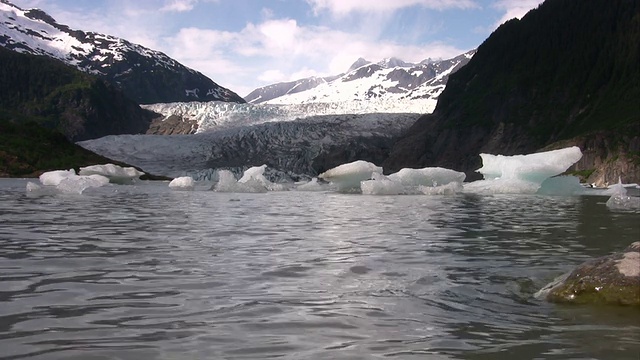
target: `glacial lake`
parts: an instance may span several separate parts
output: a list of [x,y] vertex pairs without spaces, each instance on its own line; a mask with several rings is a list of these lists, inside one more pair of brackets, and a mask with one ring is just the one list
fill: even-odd
[[640,358],[640,309],[634,308],[553,305],[533,296],[542,286],[586,260],[621,250],[640,237],[640,214],[609,212],[602,196],[561,197],[525,195],[371,196],[319,192],[219,193],[208,191],[171,191],[165,181],[88,189],[83,195],[27,195],[26,180],[0,179],[0,359],[619,359]]

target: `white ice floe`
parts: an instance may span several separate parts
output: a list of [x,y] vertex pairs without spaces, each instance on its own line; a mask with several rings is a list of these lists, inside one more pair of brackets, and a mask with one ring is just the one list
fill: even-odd
[[328,186],[319,183],[317,178],[313,177],[310,181],[301,183],[297,183],[295,189],[298,191],[324,191],[328,190]]
[[369,195],[397,195],[405,193],[405,189],[402,184],[398,181],[391,180],[390,178],[380,174],[376,172],[372,174],[372,180],[367,180],[361,181],[360,187],[361,187],[362,194]]
[[405,186],[426,186],[433,187],[448,184],[452,182],[462,183],[465,178],[465,174],[461,172],[439,167],[428,167],[420,169],[404,168],[399,171],[388,176],[389,179],[400,183]]
[[57,186],[63,180],[71,176],[76,176],[75,170],[72,169],[68,170],[57,170],[46,172],[40,175],[39,179],[42,185],[49,186]]
[[640,211],[640,197],[633,196],[629,196],[625,187],[619,178],[618,184],[613,185],[609,187],[613,192],[613,193],[606,203],[607,208],[616,211],[620,210],[625,211]]
[[383,171],[382,167],[377,166],[372,163],[360,160],[349,163],[343,164],[328,170],[318,176],[318,177],[334,184],[338,189],[338,191],[349,192],[353,191],[355,192],[360,191],[360,187],[361,181],[371,179],[373,173],[381,174]]
[[266,164],[261,166],[253,167],[246,170],[240,180],[237,180],[232,172],[228,170],[218,170],[218,181],[213,190],[217,192],[257,193],[272,191],[280,191],[287,190],[286,185],[271,182],[263,175],[266,168]]
[[184,176],[186,177],[181,177],[175,178],[168,184],[169,188],[176,190],[193,190],[195,185],[194,179],[188,176]]
[[80,168],[79,175],[91,175],[95,174],[105,176],[113,183],[128,184],[138,178],[145,173],[131,167],[123,167],[108,163],[110,164],[98,165],[93,165]]
[[484,166],[477,171],[484,175],[484,179],[464,185],[464,192],[489,193],[493,194],[500,193],[524,193],[534,194],[540,189],[543,182],[547,179],[563,173],[572,165],[582,158],[582,154],[579,148],[574,146],[567,148],[556,150],[525,155],[504,156],[502,155],[480,154]]
[[109,179],[104,176],[96,174],[90,175],[77,175],[73,169],[69,170],[57,170],[43,173],[39,178],[40,181],[43,187],[31,182],[27,183],[26,191],[29,193],[45,193],[49,194],[56,193],[61,193],[82,194],[87,188],[96,187],[101,187],[109,183]]

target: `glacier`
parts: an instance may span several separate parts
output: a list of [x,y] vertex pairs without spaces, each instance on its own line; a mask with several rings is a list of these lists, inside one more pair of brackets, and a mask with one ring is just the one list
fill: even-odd
[[[272,122],[286,122],[297,121],[308,117],[353,114],[422,114],[432,112],[435,105],[435,100],[405,100],[393,101],[372,99],[364,101],[321,102],[316,103],[286,104],[277,105],[271,104],[262,104],[234,103],[217,101],[205,102],[182,102],[141,105],[142,108],[161,114],[165,120],[172,116],[178,116],[184,121],[195,121],[197,125],[196,134],[246,126],[250,126]],[[377,122],[385,120],[375,116],[368,117],[367,121]]]
[[[289,121],[273,120],[271,112],[257,110],[251,104],[248,111],[257,111],[256,115],[249,116],[240,124],[230,121],[192,135],[117,135],[79,142],[81,146],[109,158],[141,168],[145,172],[172,177],[190,176],[197,180],[217,180],[216,169],[228,169],[238,175],[250,167],[267,164],[269,179],[308,180],[331,167],[340,164],[335,162],[344,157],[358,158],[365,154],[380,158],[384,156],[380,149],[390,148],[397,137],[414,123],[420,115],[413,113],[382,113],[319,115],[297,118],[293,115],[288,117]],[[222,108],[235,108],[233,104],[190,103],[172,109],[192,110],[192,115],[201,114],[203,125],[211,120],[209,111],[204,110],[207,105]]]

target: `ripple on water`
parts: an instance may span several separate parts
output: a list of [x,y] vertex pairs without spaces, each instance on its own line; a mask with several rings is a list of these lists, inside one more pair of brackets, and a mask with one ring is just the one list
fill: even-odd
[[366,196],[318,193],[219,194],[210,191],[171,193],[165,183],[145,183],[134,186],[108,187],[79,196],[25,196],[25,180],[0,180],[0,359],[140,359],[210,358],[365,359],[376,357],[407,359],[630,358],[640,353],[640,315],[636,309],[597,309],[553,306],[531,296],[546,283],[582,261],[620,249],[638,238],[638,214],[614,214],[607,211],[602,199],[525,196]]

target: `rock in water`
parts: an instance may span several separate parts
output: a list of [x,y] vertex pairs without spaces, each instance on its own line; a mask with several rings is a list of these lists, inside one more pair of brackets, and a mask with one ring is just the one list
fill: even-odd
[[545,298],[550,302],[585,304],[610,304],[640,306],[640,241],[633,243],[621,252],[591,260],[584,263],[568,274],[563,276],[539,291],[537,295]]

